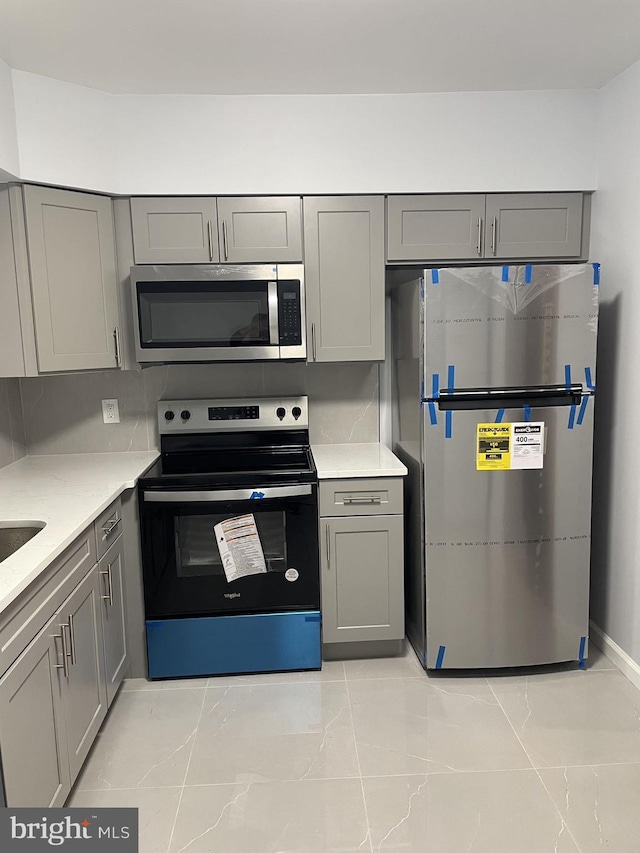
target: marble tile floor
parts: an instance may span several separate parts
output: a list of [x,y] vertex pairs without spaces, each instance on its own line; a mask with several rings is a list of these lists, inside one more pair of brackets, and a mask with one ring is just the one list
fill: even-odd
[[137,806],[140,811],[140,853],[280,853],[296,851],[418,851],[422,853],[591,853],[605,849],[620,853],[640,852],[640,692],[594,648],[587,672],[565,667],[519,673],[478,676],[425,675],[409,648],[402,658],[326,663],[321,672],[232,677],[153,683],[133,679],[124,683],[67,805],[75,806]]

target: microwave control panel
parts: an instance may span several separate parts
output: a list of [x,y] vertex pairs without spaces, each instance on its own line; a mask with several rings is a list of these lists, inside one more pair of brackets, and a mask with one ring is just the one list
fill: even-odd
[[296,281],[285,281],[278,281],[278,312],[279,342],[281,346],[296,346],[302,343],[300,291],[300,283]]

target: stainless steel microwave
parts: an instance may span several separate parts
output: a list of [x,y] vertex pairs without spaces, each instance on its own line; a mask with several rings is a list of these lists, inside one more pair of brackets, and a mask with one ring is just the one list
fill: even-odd
[[135,266],[130,269],[133,296],[136,358],[140,364],[215,361],[305,360],[306,354],[304,278],[302,265],[285,264],[240,266],[222,265],[191,265]]

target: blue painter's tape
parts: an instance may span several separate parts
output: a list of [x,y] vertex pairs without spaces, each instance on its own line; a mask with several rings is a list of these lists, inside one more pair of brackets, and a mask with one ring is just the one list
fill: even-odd
[[507,265],[503,265],[502,270],[502,282],[508,282],[509,278],[509,266]]
[[531,418],[531,409],[530,405],[526,404],[523,406],[524,412],[525,423],[526,422],[530,422]]
[[435,284],[439,284],[439,270],[437,269],[432,269],[431,272],[432,284],[437,285]]
[[455,385],[455,365],[448,365],[447,392],[449,393],[453,392]]
[[445,438],[450,439],[452,438],[452,412],[453,411],[449,410],[445,412]]
[[570,408],[569,416],[568,421],[567,428],[571,430],[574,429],[575,422],[576,418],[576,405],[572,404]]
[[585,395],[582,399],[577,418],[577,425],[582,425],[586,412],[589,399],[589,395]]
[[583,635],[580,639],[579,652],[578,658],[579,662],[580,669],[586,669],[586,661],[585,657],[586,643],[587,637]]
[[431,425],[437,425],[437,415],[435,403],[429,400],[428,406],[430,421]]
[[432,396],[434,399],[439,397],[440,381],[439,374],[436,373],[432,374]]
[[250,496],[250,500],[260,500],[264,499],[265,495],[265,493],[261,491],[253,491],[251,495]]
[[532,265],[528,263],[525,267],[525,275],[524,280],[525,284],[530,284],[532,280]]
[[571,390],[571,366],[567,364],[565,367],[565,385],[568,392]]
[[420,299],[423,300],[424,300],[424,288],[421,279],[420,292]]
[[592,391],[595,390],[595,387],[592,380],[591,367],[585,367],[585,377],[587,389]]
[[441,645],[439,648],[435,666],[436,669],[442,669],[446,648],[445,646]]
[[600,263],[593,263],[592,266],[594,271],[593,282],[594,286],[600,286]]
[[497,412],[495,420],[495,423],[502,423],[504,416],[505,412],[505,408],[499,408]]

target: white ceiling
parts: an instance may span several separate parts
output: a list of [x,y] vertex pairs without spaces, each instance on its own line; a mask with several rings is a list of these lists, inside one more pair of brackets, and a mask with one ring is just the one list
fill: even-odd
[[640,0],[0,0],[0,56],[12,67],[116,93],[307,94],[440,92],[575,88],[597,88],[640,58]]

